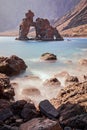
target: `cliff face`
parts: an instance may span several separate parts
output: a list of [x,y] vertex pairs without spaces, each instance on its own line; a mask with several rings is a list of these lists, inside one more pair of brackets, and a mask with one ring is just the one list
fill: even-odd
[[87,36],[87,0],[82,0],[79,4],[75,6],[75,7],[72,11],[68,13],[60,19],[57,21],[56,20],[55,26],[57,26],[57,27],[61,32],[63,35],[68,36]]
[[18,26],[21,20],[24,17],[24,13],[28,10],[30,9],[35,12],[35,16],[37,17],[41,17],[50,19],[50,20],[54,19],[59,18],[65,14],[75,6],[80,0],[54,0],[56,1],[49,0],[45,1],[37,0],[14,0],[16,1],[12,0],[0,0],[0,32],[9,30],[14,29]]

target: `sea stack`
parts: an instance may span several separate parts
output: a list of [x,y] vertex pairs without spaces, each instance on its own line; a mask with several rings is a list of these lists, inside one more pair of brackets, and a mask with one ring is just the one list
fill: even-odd
[[49,21],[48,19],[38,18],[37,18],[35,22],[33,21],[34,13],[30,10],[25,14],[25,18],[24,18],[19,26],[19,37],[15,39],[18,40],[31,40],[28,38],[28,34],[30,30],[30,27],[33,26],[35,27],[36,35],[37,36],[34,38],[32,39],[37,40],[48,41],[52,41],[56,40],[58,41],[63,40],[62,36],[60,35],[57,29],[51,26]]

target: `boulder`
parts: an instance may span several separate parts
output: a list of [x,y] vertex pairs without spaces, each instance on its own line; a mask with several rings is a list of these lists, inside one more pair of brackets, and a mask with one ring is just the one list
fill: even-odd
[[26,121],[31,120],[33,118],[37,117],[38,114],[34,105],[35,104],[28,103],[26,104],[25,104],[21,112],[21,117]]
[[65,84],[68,85],[75,83],[78,83],[79,81],[77,77],[75,76],[67,76],[66,81],[65,79]]
[[79,59],[79,64],[82,65],[87,66],[87,59],[81,59],[80,61]]
[[53,54],[49,53],[45,53],[43,54],[42,54],[40,59],[46,61],[56,61],[57,60],[57,56]]
[[59,114],[52,104],[47,100],[43,100],[45,101],[41,101],[39,104],[39,106],[40,112],[49,118],[53,119],[57,118]]
[[43,84],[44,86],[53,87],[59,87],[61,85],[60,81],[56,78],[50,78],[52,79],[47,79]]
[[26,70],[27,67],[24,61],[20,58],[14,55],[10,56],[12,57],[0,57],[0,73],[3,73],[9,76],[13,76],[19,74],[23,71]]
[[40,118],[37,118],[33,119],[23,124],[19,127],[19,130],[62,130],[62,129],[59,124],[58,121],[53,121],[49,119]]
[[11,108],[13,113],[16,114],[21,115],[21,112],[24,106],[27,102],[28,101],[23,100],[19,100],[17,101],[13,103],[12,102]]

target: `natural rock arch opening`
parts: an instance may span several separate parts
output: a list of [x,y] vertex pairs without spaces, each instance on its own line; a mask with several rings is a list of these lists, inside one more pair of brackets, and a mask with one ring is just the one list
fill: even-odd
[[33,20],[34,14],[30,9],[25,15],[25,17],[22,21],[19,27],[19,38],[18,36],[17,40],[30,40],[28,37],[28,35],[30,31],[30,27],[33,26],[35,29],[36,33],[36,37],[33,39],[38,40],[50,41],[55,40],[63,40],[62,36],[60,35],[57,29],[51,26],[49,21],[48,19],[38,18],[37,18],[35,22]]

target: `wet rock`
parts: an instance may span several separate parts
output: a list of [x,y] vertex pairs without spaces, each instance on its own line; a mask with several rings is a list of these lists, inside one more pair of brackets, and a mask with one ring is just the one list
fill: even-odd
[[25,104],[21,113],[21,117],[26,121],[27,121],[33,118],[37,117],[38,114],[34,105],[35,104],[28,103],[26,104]]
[[42,54],[40,59],[46,61],[53,61],[57,60],[57,59],[56,55],[49,53],[45,53],[43,54]]
[[75,83],[78,83],[79,81],[77,77],[75,76],[68,76],[65,81],[65,84],[68,85]]
[[80,66],[81,65],[87,66],[87,59],[81,59],[79,62]]
[[72,118],[70,118],[63,123],[66,123],[71,127],[75,128],[76,130],[76,128],[79,129],[83,130],[84,129],[87,127],[87,113],[85,114],[78,115]]
[[0,120],[2,121],[6,121],[4,120],[8,119],[13,116],[13,114],[10,108],[7,108],[0,110]]
[[66,77],[70,76],[68,72],[67,71],[63,71],[59,73],[54,75],[54,77]]
[[14,114],[17,115],[21,115],[21,112],[24,106],[27,102],[24,100],[19,100],[15,102],[11,105],[11,108]]
[[25,88],[27,89],[23,89],[22,94],[25,95],[31,96],[32,95],[40,95],[40,91],[36,88]]
[[26,65],[24,61],[20,58],[14,55],[10,56],[12,57],[0,57],[0,73],[3,73],[9,76],[17,75],[18,74],[25,70],[27,66]]
[[61,85],[60,81],[56,78],[50,78],[52,79],[48,79],[42,84],[49,87],[59,87]]
[[42,113],[49,118],[53,119],[52,118],[54,119],[55,118],[57,118],[59,114],[52,104],[47,100],[43,100],[45,101],[41,101],[39,105],[40,112]]
[[19,127],[19,130],[62,130],[62,129],[57,121],[53,121],[49,119],[40,118],[36,118],[34,119],[33,119],[23,124]]
[[67,87],[66,87],[60,91],[60,92],[55,100],[53,99],[51,102],[52,104],[58,108],[58,112],[60,116],[59,119],[62,125],[65,126],[69,126],[73,128],[84,129],[85,129],[85,128],[87,125],[87,118],[86,120],[87,116],[87,81],[80,83],[76,83],[72,85],[70,85]]

